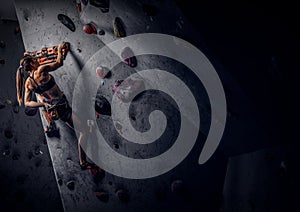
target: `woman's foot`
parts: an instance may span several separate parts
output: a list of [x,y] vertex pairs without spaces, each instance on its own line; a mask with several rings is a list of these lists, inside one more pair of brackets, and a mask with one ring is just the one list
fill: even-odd
[[57,136],[55,137],[59,136],[59,130],[56,126],[55,122],[51,122],[50,125],[45,128],[45,130],[44,130],[48,137],[52,137]]
[[84,161],[79,163],[81,168],[81,170],[91,169],[94,165],[95,166],[94,164],[87,161]]

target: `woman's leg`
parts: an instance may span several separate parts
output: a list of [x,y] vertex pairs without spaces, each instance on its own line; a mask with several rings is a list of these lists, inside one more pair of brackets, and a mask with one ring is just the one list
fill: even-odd
[[47,123],[47,126],[50,126],[51,122],[50,118],[48,116],[47,112],[44,110],[42,110],[43,115]]
[[66,122],[67,125],[74,130],[74,121],[76,124],[79,128],[78,148],[79,158],[80,165],[85,164],[83,163],[87,162],[86,155],[84,151],[83,150],[82,145],[86,145],[87,140],[88,136],[88,132],[87,128],[84,127],[82,123],[79,119],[77,115],[74,113],[73,112],[71,118],[67,121]]
[[[58,128],[56,127],[56,123],[48,117],[48,113],[47,112],[43,107],[42,112],[42,113],[47,123],[47,128],[46,126],[45,133],[46,133],[48,137],[52,137],[55,136],[59,137]],[[39,102],[43,102],[44,98],[43,96],[39,95],[37,95],[38,100]]]
[[87,134],[83,133],[80,132],[79,138],[78,141],[78,147],[79,159],[80,165],[83,165],[86,161],[87,163],[86,155],[84,151],[83,150],[81,144],[82,146],[83,142],[86,142],[87,138]]
[[[47,112],[44,110],[42,110],[43,115],[47,123],[47,126],[50,126],[51,122],[50,118],[48,116]],[[37,95],[38,100],[39,102],[43,102],[43,97],[41,95]]]

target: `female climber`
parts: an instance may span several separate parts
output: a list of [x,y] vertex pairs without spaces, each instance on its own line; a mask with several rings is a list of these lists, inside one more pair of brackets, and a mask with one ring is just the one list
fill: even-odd
[[[62,42],[58,47],[58,54],[55,62],[43,65],[41,65],[34,57],[27,55],[22,58],[20,62],[20,66],[17,71],[16,78],[17,97],[19,105],[23,104],[23,89],[24,91],[24,104],[27,110],[28,111],[43,107],[42,111],[47,123],[46,134],[51,135],[51,130],[55,130],[55,125],[53,120],[59,119],[65,122],[68,126],[74,130],[73,121],[80,125],[78,143],[79,159],[80,165],[83,170],[88,168],[92,165],[86,160],[86,155],[82,149],[80,144],[84,142],[87,137],[88,130],[83,125],[78,118],[75,113],[72,113],[72,109],[69,104],[64,94],[56,83],[54,77],[49,73],[63,66],[63,61],[68,48],[68,43]],[[34,101],[34,94],[36,94],[38,101]]]

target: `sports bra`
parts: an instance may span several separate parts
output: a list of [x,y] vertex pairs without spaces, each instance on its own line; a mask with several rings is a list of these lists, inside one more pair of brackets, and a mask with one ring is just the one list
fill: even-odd
[[54,78],[51,74],[50,76],[51,77],[50,79],[47,83],[39,85],[37,83],[32,76],[29,76],[34,82],[37,86],[34,91],[36,93],[41,95],[45,92],[51,89],[56,83]]

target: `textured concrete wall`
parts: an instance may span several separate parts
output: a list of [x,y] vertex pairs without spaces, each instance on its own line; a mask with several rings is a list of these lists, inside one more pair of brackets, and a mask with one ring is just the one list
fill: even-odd
[[[193,7],[193,1],[184,1],[182,8],[185,15],[170,1],[111,1],[109,13],[104,14],[98,9],[88,6],[80,17],[76,10],[74,1],[25,1],[17,0],[16,4],[26,50],[35,50],[45,46],[57,45],[61,40],[70,41],[72,53],[68,56],[64,67],[54,73],[58,83],[70,101],[76,79],[83,66],[93,54],[106,44],[114,40],[112,24],[114,17],[119,16],[124,21],[128,35],[147,32],[157,32],[175,35],[187,40],[202,50],[211,60],[222,80],[226,93],[228,108],[228,120],[225,133],[218,151],[208,163],[199,167],[196,162],[209,126],[209,104],[201,87],[185,67],[169,59],[156,56],[148,56],[138,57],[138,66],[134,71],[123,64],[115,66],[112,77],[99,89],[109,100],[112,96],[111,87],[115,79],[123,78],[129,74],[151,67],[166,69],[176,74],[189,84],[201,109],[201,132],[198,143],[185,161],[169,173],[156,178],[145,180],[130,180],[117,177],[107,173],[103,179],[95,179],[87,172],[79,171],[75,135],[60,123],[62,139],[48,139],[48,144],[65,210],[69,211],[122,210],[174,210],[189,209],[209,211],[217,210],[221,199],[221,192],[225,178],[226,183],[224,191],[223,211],[261,211],[286,208],[279,201],[273,205],[273,201],[282,198],[279,193],[285,189],[279,176],[273,174],[281,165],[282,154],[280,149],[269,149],[230,159],[226,180],[225,175],[227,157],[257,150],[263,147],[272,146],[285,139],[287,131],[285,113],[282,108],[290,109],[281,98],[285,98],[281,75],[287,76],[291,71],[289,57],[294,57],[285,41],[290,41],[289,45],[293,44],[282,25],[275,24],[263,15],[258,15],[249,6],[223,3],[219,1],[203,2],[202,7]],[[161,145],[138,148],[125,141],[113,128],[110,117],[101,117],[98,122],[98,127],[106,136],[109,144],[115,151],[130,157],[148,157],[163,151],[171,145],[174,134],[170,133]],[[145,99],[136,102],[132,111],[136,119],[132,123],[139,130],[147,130],[147,115],[154,107],[144,104],[155,95],[148,93]],[[159,99],[154,98],[154,103],[164,105],[163,109],[173,115],[171,131],[178,127],[174,108],[166,106],[170,100],[166,97],[161,95]],[[105,31],[106,35],[87,35],[82,30],[83,24],[92,21]],[[185,196],[179,196],[171,192],[170,184],[176,179],[182,179],[188,190]],[[68,15],[74,22],[77,29],[73,34],[56,19],[59,12]],[[141,8],[144,2],[156,5],[159,9],[159,14],[153,17],[146,17]],[[123,203],[116,196],[116,191],[119,187],[128,190],[131,199],[129,203]],[[109,195],[109,200],[106,204],[95,197],[97,191],[106,191]],[[66,185],[71,181],[75,181],[75,190],[70,190]],[[270,159],[267,152],[271,152],[275,159]],[[290,191],[284,191],[291,195]],[[112,56],[107,60],[112,60]]]
[[18,26],[18,23],[14,21],[0,21],[0,41],[5,42],[5,47],[0,49],[0,59],[5,59],[5,64],[0,64],[0,103],[1,107],[0,112],[0,195],[1,211],[62,211],[62,205],[56,182],[52,164],[47,146],[45,137],[39,116],[29,117],[24,114],[24,107],[18,108],[19,112],[13,106],[16,98],[15,79],[16,70],[19,65],[19,60],[22,56],[24,51],[24,47],[20,32],[15,34],[15,30]]
[[[197,158],[205,136],[199,136],[199,141],[188,158],[175,169],[162,176],[145,180],[131,180],[122,178],[106,173],[104,178],[100,181],[92,177],[88,171],[83,172],[79,168],[76,147],[76,139],[70,130],[60,124],[61,139],[48,139],[48,145],[56,174],[57,180],[61,182],[59,187],[63,202],[65,211],[94,211],[100,209],[110,211],[128,210],[132,211],[143,210],[163,210],[192,209],[196,210],[204,209],[213,211],[217,210],[223,185],[226,164],[226,160],[220,155],[215,155],[207,165],[201,167],[197,163]],[[63,67],[53,73],[58,84],[71,102],[75,80],[83,65],[93,54],[107,43],[116,39],[113,35],[113,18],[119,16],[123,19],[128,35],[143,32],[159,32],[180,35],[180,28],[174,20],[178,18],[178,9],[170,2],[156,2],[160,11],[159,16],[151,18],[146,17],[142,11],[140,2],[124,1],[110,1],[110,13],[104,15],[98,10],[91,12],[87,12],[85,17],[79,17],[74,2],[70,1],[16,1],[17,13],[23,32],[23,37],[26,50],[33,50],[43,47],[57,44],[62,40],[70,42],[72,54],[68,56]],[[187,82],[192,75],[184,75],[183,66],[169,59],[152,56],[138,57],[138,66],[136,70],[130,69],[124,64],[120,64],[114,68],[111,78],[107,80],[101,91],[106,97],[111,98],[111,87],[115,79],[121,79],[131,73],[150,67],[158,67],[176,73]],[[172,134],[160,141],[162,145],[154,145],[149,148],[138,148],[129,144],[117,134],[108,117],[101,117],[98,124],[100,129],[108,139],[109,144],[113,147],[116,141],[120,148],[114,150],[130,157],[137,153],[135,157],[141,158],[162,152],[169,146],[176,135]],[[141,130],[146,127],[143,123],[148,119],[147,115],[153,108],[149,106],[141,107],[144,101],[152,95],[148,95],[138,103],[135,112],[140,115],[137,119],[136,127]],[[103,27],[106,32],[105,36],[87,35],[81,30],[86,19],[96,22],[99,27]],[[73,20],[77,28],[75,32],[71,32],[56,19],[59,12],[67,15]],[[171,183],[177,179],[182,180],[188,191],[182,196],[175,195],[171,189]],[[130,196],[130,201],[126,203],[121,202],[115,194],[118,189],[127,190]],[[204,103],[208,99],[200,101],[207,96],[196,95],[198,102],[203,102],[203,125],[206,131],[208,122],[205,122],[207,114]],[[108,203],[102,202],[95,197],[97,191],[106,191],[109,195]],[[162,109],[169,110],[171,115],[175,112],[163,104],[169,103],[162,97],[155,99],[156,104],[163,103]],[[200,94],[204,91],[195,83],[192,87],[193,92]],[[75,188],[70,190],[67,185],[71,181],[75,181]],[[192,181],[189,177],[194,176]]]

